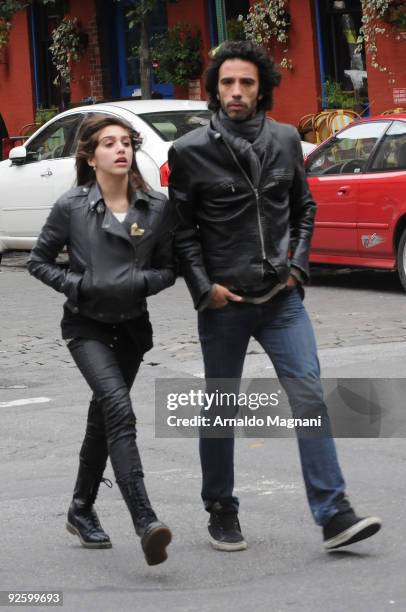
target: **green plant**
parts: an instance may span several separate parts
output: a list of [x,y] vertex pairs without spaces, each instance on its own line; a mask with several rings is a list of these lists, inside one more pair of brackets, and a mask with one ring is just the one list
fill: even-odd
[[157,78],[161,82],[170,82],[174,84],[183,86],[187,84],[189,80],[198,78],[201,74],[203,65],[201,53],[201,45],[202,47],[200,32],[194,30],[188,25],[178,24],[168,30],[165,34],[154,36],[152,40],[152,55]]
[[227,22],[227,40],[245,40],[246,38],[244,24],[241,20],[237,19],[228,19]]
[[[261,45],[269,48],[275,42],[280,43],[287,47],[289,40],[289,32],[291,24],[290,15],[288,11],[288,0],[258,0],[252,4],[246,19],[240,14],[238,18],[243,24],[245,36],[248,40],[252,40]],[[279,65],[284,68],[291,70],[293,67],[292,61],[285,56]],[[284,48],[283,53],[287,53],[288,49]]]
[[53,107],[49,108],[37,108],[35,118],[35,123],[42,124],[40,125],[44,124],[51,119],[57,114],[59,113],[59,109],[56,107]]
[[13,15],[24,8],[27,4],[14,0],[5,0],[0,3],[0,48],[4,46],[8,43],[11,27],[11,22]]
[[3,18],[0,18],[0,48],[4,46],[8,43],[9,37],[9,33],[11,25],[8,21],[7,23]]
[[328,79],[324,83],[324,94],[325,108],[330,109],[354,109],[357,105],[357,101],[354,93],[343,91],[341,85],[338,83]]
[[58,74],[54,80],[54,84],[58,85],[69,84],[71,80],[71,60],[79,61],[85,50],[87,45],[87,35],[82,32],[77,18],[72,19],[64,17],[58,27],[53,30],[52,35],[52,43],[49,48],[52,56],[52,61]]
[[386,21],[396,28],[401,31],[406,31],[406,5],[404,0],[394,0],[389,6],[387,11],[384,16],[384,20]]

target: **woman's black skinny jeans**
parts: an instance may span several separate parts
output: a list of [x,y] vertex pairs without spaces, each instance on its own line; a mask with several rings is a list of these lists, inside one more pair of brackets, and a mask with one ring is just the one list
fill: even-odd
[[135,344],[127,336],[119,336],[113,347],[96,340],[84,338],[75,338],[68,343],[68,347],[75,362],[93,392],[93,397],[90,403],[85,437],[79,457],[96,471],[103,471],[108,454],[110,458],[117,482],[123,482],[134,477],[143,477],[142,466],[136,442],[136,420],[129,393],[142,360]]

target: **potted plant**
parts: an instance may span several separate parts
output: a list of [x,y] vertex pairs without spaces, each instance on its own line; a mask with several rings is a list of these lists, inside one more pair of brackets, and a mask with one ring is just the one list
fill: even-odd
[[343,91],[341,84],[328,79],[324,83],[324,105],[326,109],[350,109],[355,110],[358,104],[355,93],[350,91]]
[[59,111],[58,107],[43,108],[41,107],[37,108],[35,118],[35,123],[41,125],[45,124],[46,123],[55,116],[59,113]]
[[184,86],[199,78],[202,72],[203,64],[201,52],[202,43],[199,30],[193,30],[190,25],[178,24],[168,29],[165,34],[154,36],[152,40],[152,52],[153,64],[158,81],[172,83],[175,85]]
[[239,16],[239,18],[235,19],[231,19],[227,20],[226,24],[227,28],[227,40],[245,40],[246,36],[243,22],[241,18],[243,16]]

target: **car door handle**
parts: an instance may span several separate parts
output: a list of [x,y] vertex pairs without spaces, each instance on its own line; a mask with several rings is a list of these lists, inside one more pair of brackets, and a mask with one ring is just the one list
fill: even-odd
[[350,188],[349,186],[343,186],[339,188],[337,192],[337,195],[341,196],[347,194],[349,192]]
[[44,177],[48,177],[53,175],[52,171],[48,168],[47,168],[46,172],[43,173],[39,176]]

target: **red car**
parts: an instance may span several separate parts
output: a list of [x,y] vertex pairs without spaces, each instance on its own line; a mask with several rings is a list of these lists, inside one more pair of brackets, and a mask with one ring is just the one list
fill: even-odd
[[397,270],[402,286],[406,291],[406,113],[379,116],[354,122],[323,143],[305,159],[307,177],[312,194],[318,206],[310,259],[312,263]]

